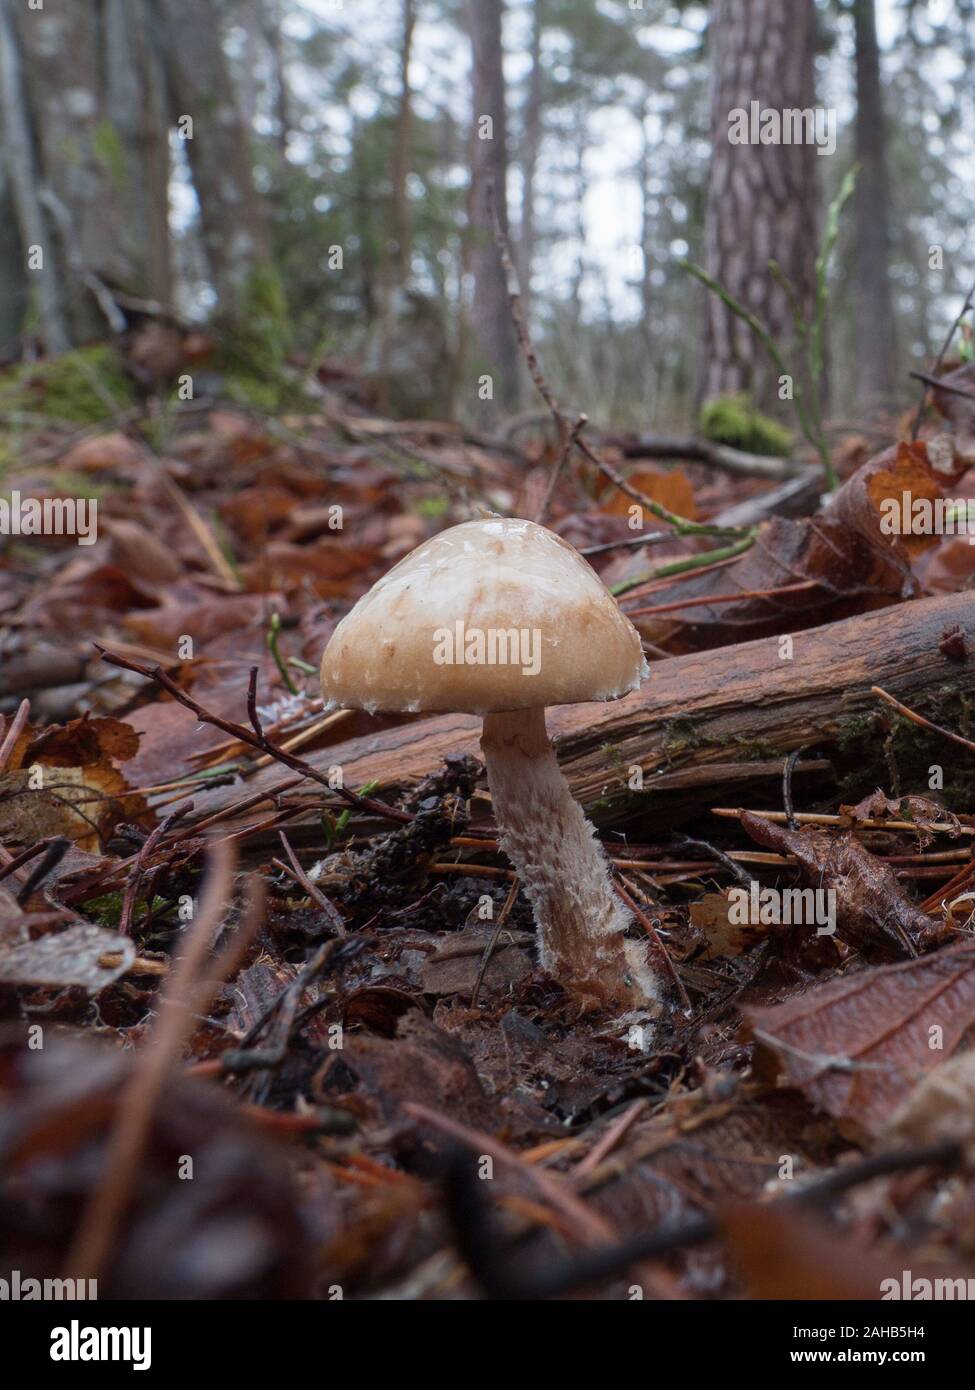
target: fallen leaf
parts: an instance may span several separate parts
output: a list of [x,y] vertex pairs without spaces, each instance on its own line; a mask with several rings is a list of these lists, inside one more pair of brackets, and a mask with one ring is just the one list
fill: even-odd
[[799,1088],[816,1105],[835,1117],[848,1134],[877,1137],[920,1079],[969,1041],[975,1022],[975,944],[967,942],[915,961],[867,969],[811,989],[772,1008],[747,1007],[742,1011],[765,1056],[773,1057],[785,1082]]
[[794,831],[747,811],[741,813],[741,824],[754,841],[764,847],[796,858],[803,879],[810,887],[835,891],[837,926],[844,936],[859,944],[879,941],[896,942],[901,949],[915,949],[937,938],[938,926],[904,897],[892,868],[873,856],[850,834],[839,836],[813,826]]

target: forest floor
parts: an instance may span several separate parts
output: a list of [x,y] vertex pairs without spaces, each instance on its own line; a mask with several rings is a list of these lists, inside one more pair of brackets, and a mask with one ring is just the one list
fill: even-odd
[[[772,516],[762,503],[771,481],[694,462],[670,468],[605,437],[548,485],[564,449],[539,421],[501,438],[474,437],[452,424],[381,419],[344,383],[329,382],[315,411],[266,418],[239,406],[200,402],[160,427],[130,414],[104,425],[31,427],[7,462],[4,495],[97,501],[97,538],[9,536],[0,552],[0,1188],[0,1247],[25,1274],[98,1276],[102,1297],[551,1297],[573,1292],[596,1298],[879,1297],[884,1278],[975,1276],[975,775],[975,550],[965,536],[890,537],[880,525],[883,498],[965,496],[974,455],[969,397],[940,395],[913,445],[909,419],[835,441],[843,485],[830,504]],[[471,721],[323,713],[317,667],[336,621],[394,563],[433,532],[487,510],[534,517],[547,505],[549,523],[590,559],[642,632],[652,676],[624,705],[626,750],[585,706],[555,720],[572,787],[591,813],[644,934],[668,959],[672,985],[651,1024],[584,1013],[536,964],[531,913],[498,846]],[[733,892],[803,887],[834,905],[821,930],[777,920],[775,893],[741,926]],[[745,739],[717,729],[732,678],[752,681],[742,712],[809,697],[791,720]],[[810,671],[800,634],[826,629]],[[673,695],[663,730],[652,723],[664,689]],[[681,532],[664,513],[718,530]],[[898,668],[910,631],[922,647]],[[622,492],[595,463],[627,478]]]

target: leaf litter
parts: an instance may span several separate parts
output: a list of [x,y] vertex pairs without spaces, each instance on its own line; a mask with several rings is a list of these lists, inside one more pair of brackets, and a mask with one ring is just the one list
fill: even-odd
[[[382,573],[424,538],[481,507],[524,515],[557,461],[553,444],[497,449],[441,426],[377,420],[335,388],[316,415],[285,426],[221,407],[176,428],[161,448],[129,428],[53,443],[61,466],[99,489],[99,541],[83,551],[58,544],[0,554],[2,632],[0,795],[0,1148],[5,1162],[2,1244],[22,1270],[49,1276],[97,1255],[106,1296],[283,1297],[474,1297],[509,1287],[530,1298],[551,1289],[613,1298],[637,1281],[655,1298],[770,1296],[872,1297],[883,1272],[921,1258],[957,1270],[972,1256],[949,1213],[971,1198],[975,973],[966,893],[975,889],[973,794],[939,794],[888,759],[857,802],[839,780],[799,807],[770,793],[732,820],[714,820],[705,798],[684,817],[691,843],[643,828],[639,811],[599,825],[632,900],[663,942],[680,982],[650,1025],[586,1016],[536,964],[531,913],[498,847],[478,760],[430,758],[426,778],[389,802],[368,786],[329,785],[328,749],[352,737],[391,738],[412,719],[322,714],[315,670],[335,622]],[[893,488],[934,500],[970,466],[970,413],[961,396],[943,396],[952,453],[923,441],[850,462],[846,482],[825,512],[764,520],[737,556],[699,567],[712,539],[674,533],[654,548],[604,549],[630,537],[626,493],[597,488],[585,458],[561,472],[550,520],[617,590],[657,660],[781,634],[972,584],[975,551],[946,538],[915,546],[882,533],[877,506]],[[701,523],[755,494],[750,481],[636,461],[629,480],[650,501]],[[836,934],[729,922],[730,891],[743,877],[761,886],[835,893]],[[205,939],[192,946],[193,915],[222,842],[263,889],[256,917],[229,869]],[[176,974],[201,1007],[167,1034],[159,1007]],[[820,1184],[829,1202],[811,1215],[791,1199]],[[473,1160],[491,1162],[493,1183],[467,1183]],[[956,662],[971,660],[964,638],[945,636]],[[125,1162],[124,1134],[138,1134],[139,1163]],[[179,1181],[178,1158],[191,1154],[197,1181]],[[110,1172],[123,1178],[123,1199],[105,1196]],[[230,947],[245,926],[254,935],[236,960]],[[647,1251],[624,1248],[633,1231],[647,1232]],[[42,491],[28,448],[22,472]]]

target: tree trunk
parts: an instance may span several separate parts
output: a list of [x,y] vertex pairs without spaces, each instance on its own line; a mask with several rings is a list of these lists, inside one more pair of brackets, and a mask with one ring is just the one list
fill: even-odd
[[24,262],[24,270],[39,329],[48,352],[64,351],[69,343],[68,330],[59,288],[58,271],[46,214],[39,197],[40,180],[35,153],[31,122],[26,100],[23,53],[17,36],[15,0],[0,0],[0,104],[2,112],[4,162],[10,182],[10,201],[16,215],[24,257],[34,248],[40,248],[44,263],[29,270]]
[[518,371],[514,332],[510,316],[506,277],[495,243],[492,203],[504,232],[508,233],[506,108],[503,69],[502,34],[502,0],[469,0],[468,10],[472,47],[472,67],[474,128],[471,201],[473,289],[472,323],[477,375],[490,374],[493,384],[493,402],[483,400],[481,414],[484,423],[518,407]]
[[857,388],[859,409],[867,413],[889,406],[895,394],[895,329],[889,268],[890,250],[890,194],[886,155],[886,131],[882,98],[874,0],[853,0],[856,52],[856,151],[859,170],[855,198],[857,239],[856,256],[856,304]]
[[[877,684],[912,709],[954,728],[975,695],[975,660],[955,661],[941,649],[944,630],[959,626],[970,653],[975,652],[975,608],[968,593],[899,604],[806,631],[795,640],[803,646],[801,660],[782,661],[777,636],[674,658],[657,663],[641,689],[616,702],[550,708],[546,718],[563,770],[577,799],[599,820],[612,821],[641,812],[649,829],[669,826],[675,816],[737,800],[758,787],[780,806],[783,759],[794,749],[816,749],[798,764],[797,776],[829,777],[828,754],[840,773],[851,772],[867,790],[890,781],[890,758],[912,757],[919,761],[921,781],[903,790],[927,790],[930,764],[944,766],[946,787],[958,762],[950,742],[912,726],[888,746],[891,712],[870,690]],[[377,782],[377,795],[385,798],[436,769],[445,756],[476,752],[481,720],[458,713],[417,720],[334,744],[308,755],[319,771],[341,765],[347,786]],[[239,787],[226,787],[194,797],[198,816],[228,808],[241,797]],[[248,793],[273,792],[289,775],[271,766],[248,780]],[[634,766],[643,769],[644,788],[634,791],[629,785]],[[844,744],[851,742],[855,763],[844,765]]]
[[162,67],[150,41],[150,19],[145,0],[103,0],[105,109],[110,115],[121,145],[120,173],[127,191],[127,213],[120,228],[128,259],[139,268],[139,284],[130,288],[163,305],[171,305],[173,294],[169,228],[169,198],[170,162],[168,120]]
[[542,75],[541,42],[544,23],[544,0],[532,0],[532,29],[530,53],[531,65],[524,116],[523,139],[521,154],[522,192],[521,221],[518,254],[518,264],[521,295],[527,310],[531,301],[531,280],[535,251],[536,232],[535,181],[542,136]]
[[36,195],[42,205],[47,229],[45,256],[55,265],[70,341],[80,342],[105,332],[106,321],[91,291],[92,279],[140,293],[145,287],[143,249],[128,239],[132,209],[123,146],[106,104],[103,81],[104,37],[102,9],[91,0],[74,0],[73,5],[32,10],[20,5],[16,10],[16,37],[22,59],[33,147],[36,152]]
[[[731,295],[766,324],[775,340],[786,344],[792,337],[793,312],[786,292],[769,273],[769,259],[776,260],[795,289],[799,304],[807,314],[812,301],[816,250],[816,153],[812,144],[732,144],[729,116],[733,111],[750,112],[752,101],[758,101],[762,110],[810,109],[814,100],[813,72],[815,17],[814,0],[714,0],[711,25],[712,94],[711,107],[713,149],[706,212],[706,267]],[[764,404],[776,398],[777,377],[762,348],[744,323],[710,293],[705,314],[703,397],[745,391]]]
[[284,16],[282,4],[277,3],[266,13],[264,25],[266,41],[270,52],[274,87],[274,108],[277,128],[276,133],[281,154],[286,156],[291,132],[294,124],[282,25]]
[[242,121],[222,44],[218,12],[212,5],[193,0],[151,0],[156,20],[155,35],[164,62],[172,117],[178,129],[188,116],[192,121],[192,138],[186,139],[186,149],[199,203],[203,240],[220,311],[229,318],[242,308],[242,298],[255,272],[270,263],[269,234],[254,185],[249,149],[250,133]]
[[11,181],[4,165],[0,161],[0,362],[8,361],[19,354],[20,337],[26,321],[29,304],[29,290],[26,252],[21,242]]
[[411,262],[411,225],[408,191],[409,158],[412,122],[412,94],[409,77],[416,17],[415,0],[402,0],[402,33],[400,51],[400,95],[394,137],[392,168],[392,188],[389,212],[389,226],[382,266],[383,300],[380,333],[377,406],[381,413],[389,415],[393,408],[393,395],[390,374],[396,338],[404,307],[404,291],[410,278]]

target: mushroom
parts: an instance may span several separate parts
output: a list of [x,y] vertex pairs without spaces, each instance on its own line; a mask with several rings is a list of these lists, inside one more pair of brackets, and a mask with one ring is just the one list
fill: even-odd
[[321,681],[328,706],[390,712],[464,712],[484,716],[481,743],[501,846],[519,875],[538,925],[540,965],[590,1008],[638,1009],[657,997],[657,980],[646,959],[646,943],[625,938],[630,917],[615,893],[606,856],[558,766],[545,724],[545,706],[615,699],[638,687],[648,670],[638,634],[586,561],[566,541],[532,521],[491,517],[454,526],[417,547],[372,587],[337,626],[322,658]]

